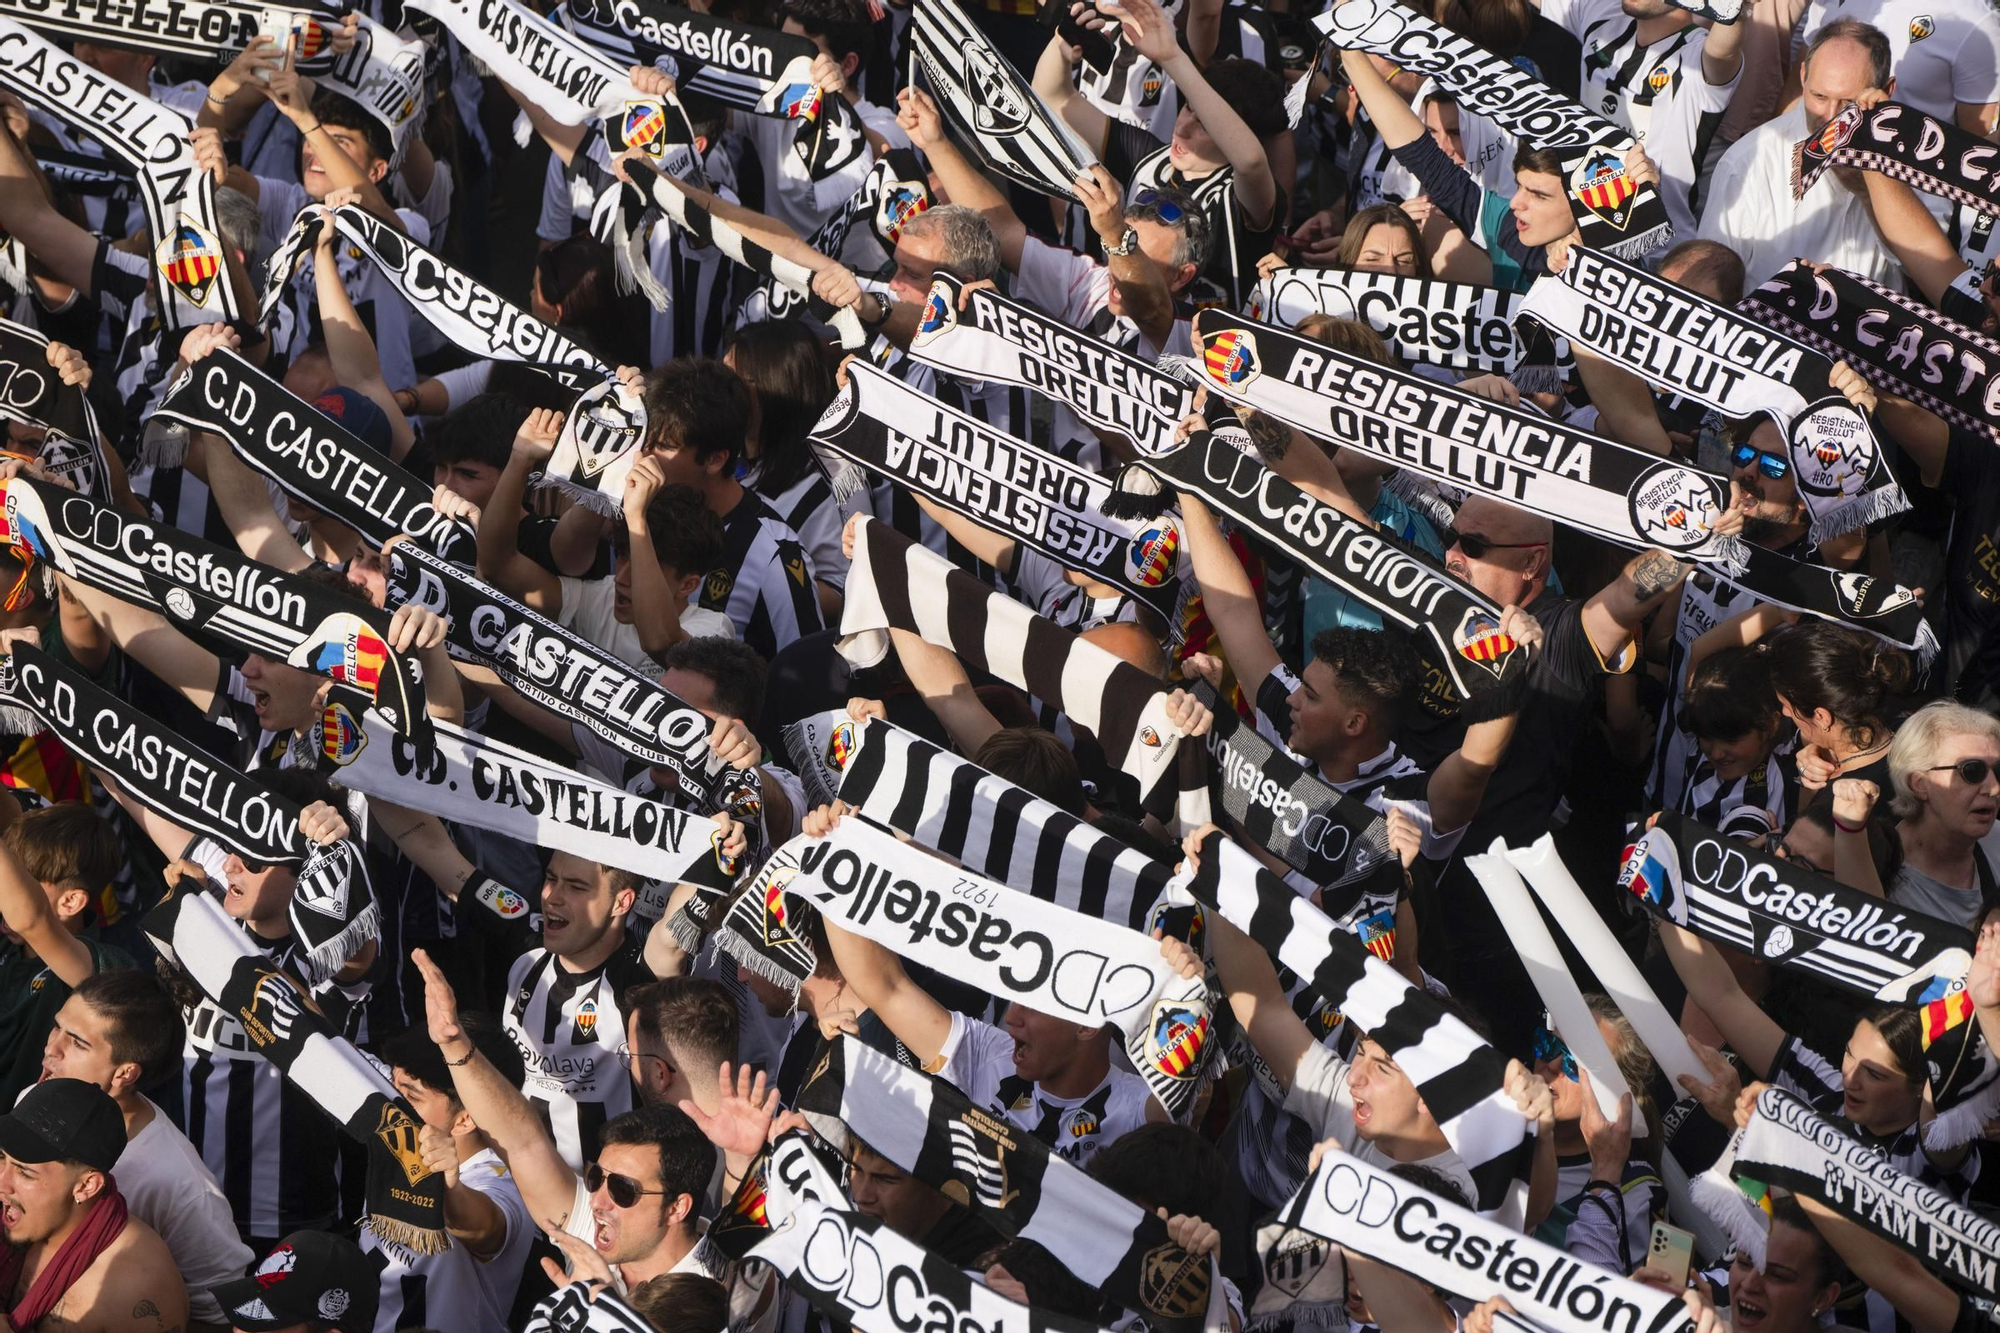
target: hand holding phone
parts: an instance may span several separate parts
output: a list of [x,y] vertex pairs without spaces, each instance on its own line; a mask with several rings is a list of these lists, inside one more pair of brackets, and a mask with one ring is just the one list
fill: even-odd
[[1686,1286],[1692,1260],[1694,1237],[1690,1232],[1656,1221],[1652,1229],[1646,1266],[1662,1271],[1670,1278],[1676,1287]]

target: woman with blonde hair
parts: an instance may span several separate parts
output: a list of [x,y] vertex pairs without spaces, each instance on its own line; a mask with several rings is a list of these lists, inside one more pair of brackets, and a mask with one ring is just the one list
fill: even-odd
[[2000,719],[1951,700],[1934,702],[1915,712],[1897,731],[1888,751],[1887,762],[1893,789],[1891,807],[1903,846],[1904,863],[1888,887],[1888,898],[1899,904],[1970,928],[1989,904],[2000,902],[1994,867],[1980,841],[1991,831],[2000,808]]

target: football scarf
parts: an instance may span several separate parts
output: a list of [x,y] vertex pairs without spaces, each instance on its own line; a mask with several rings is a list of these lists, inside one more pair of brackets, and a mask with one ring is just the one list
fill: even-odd
[[284,242],[268,264],[259,319],[269,321],[300,258],[310,254],[330,216],[339,236],[373,263],[411,306],[452,344],[475,357],[532,364],[577,393],[615,377],[611,368],[559,331],[491,291],[487,287],[356,204],[329,212],[320,205],[310,204],[299,212]]
[[608,1287],[579,1281],[555,1289],[534,1307],[523,1327],[523,1333],[654,1333],[654,1325]]
[[1474,1213],[1342,1151],[1328,1151],[1315,1172],[1280,1212],[1280,1221],[1387,1264],[1448,1293],[1474,1301],[1493,1295],[1504,1272],[1506,1293],[1519,1314],[1562,1333],[1666,1333],[1693,1327],[1680,1295],[1641,1284],[1576,1259],[1501,1222]]
[[1079,137],[1041,101],[1030,85],[953,0],[914,0],[909,31],[913,66],[921,68],[945,120],[961,143],[971,144],[991,168],[1007,180],[1033,191],[1076,202],[1074,182],[1096,159]]
[[1212,1291],[1208,1264],[1172,1243],[1163,1221],[1095,1180],[1030,1134],[977,1106],[952,1084],[907,1067],[850,1035],[832,1042],[802,1087],[795,1106],[830,1143],[851,1136],[1007,1235],[1038,1243],[1083,1282],[1120,1307],[1143,1313],[1158,1328],[1199,1328]]
[[129,795],[176,825],[212,839],[248,862],[296,867],[297,884],[287,919],[307,956],[307,982],[314,985],[338,972],[369,940],[379,937],[379,913],[360,848],[347,841],[325,846],[309,843],[298,830],[300,808],[246,775],[187,743],[173,730],[122,701],[34,646],[17,642],[9,658],[0,659],[0,700],[32,712],[84,763],[118,783]]
[[161,614],[171,626],[229,659],[248,651],[332,680],[338,693],[362,708],[375,708],[392,728],[424,745],[429,729],[420,672],[412,660],[387,645],[388,613],[173,528],[131,518],[122,511],[22,474],[0,483],[0,542],[90,587]]
[[782,733],[784,751],[789,756],[792,769],[803,785],[808,807],[830,804],[836,799],[843,771],[856,746],[858,726],[844,709],[809,715],[785,727]]
[[1375,609],[1388,621],[1418,634],[1426,660],[1441,671],[1467,706],[1469,722],[1505,715],[1516,707],[1529,670],[1529,651],[1499,631],[1500,609],[1423,554],[1362,524],[1293,486],[1229,440],[1237,433],[1196,431],[1180,451],[1145,460],[1145,467],[1174,488],[1193,495],[1233,519],[1243,531]]
[[800,851],[800,873],[782,885],[782,891],[811,903],[826,917],[912,961],[1028,1008],[1085,1026],[1114,1025],[1133,1067],[1170,1115],[1184,1122],[1205,1068],[1212,1019],[1207,982],[1181,978],[1165,965],[1155,941],[1139,932],[1059,907],[957,868],[851,817]]
[[1514,63],[1485,50],[1395,0],[1351,0],[1315,18],[1314,23],[1335,45],[1379,55],[1405,70],[1426,75],[1457,98],[1462,108],[1487,118],[1520,141],[1563,154],[1571,206],[1583,245],[1637,261],[1668,243],[1672,233],[1663,204],[1652,185],[1635,183],[1625,172],[1622,157],[1635,141],[1627,130],[1575,103]]
[[[390,131],[393,145],[391,167],[399,170],[409,146],[422,133],[428,101],[425,83],[430,46],[412,30],[397,31],[362,11],[354,47],[344,54],[330,55],[327,69],[314,74],[321,86],[334,89],[359,104]],[[310,71],[315,63],[302,56],[300,66]]]
[[1984,1297],[2000,1296],[2000,1224],[1892,1165],[1879,1149],[1863,1144],[1813,1112],[1802,1100],[1778,1088],[1767,1087],[1757,1098],[1754,1115],[1721,1162],[1698,1182],[1699,1199],[1761,1263],[1768,1215],[1733,1182],[1741,1179],[1759,1190],[1774,1185],[1811,1198],[1900,1248],[1954,1286]]
[[601,865],[617,867],[661,884],[696,883],[719,891],[729,888],[737,866],[722,850],[723,832],[710,820],[584,776],[570,768],[447,723],[435,722],[435,745],[425,755],[370,716],[363,718],[335,705],[294,742],[302,761],[316,765],[337,784],[457,823],[501,833],[530,846],[565,851]]
[[197,165],[190,138],[193,126],[187,117],[100,74],[10,18],[0,17],[0,87],[69,129],[98,139],[112,156],[129,164],[138,177],[153,253],[154,293],[162,324],[171,333],[202,323],[239,319],[236,296],[228,280],[215,210],[213,178]]
[[[834,210],[804,241],[814,252],[839,260],[856,223],[863,223],[885,253],[893,253],[906,222],[932,205],[927,173],[911,148],[893,148],[874,161],[859,188],[844,205]],[[800,293],[768,276],[757,281],[742,303],[742,324],[790,318],[811,313],[810,293]]]
[[120,9],[54,5],[27,0],[0,0],[0,18],[16,21],[47,35],[134,50],[225,62],[260,33],[281,29],[301,29],[301,61],[317,54],[328,36],[324,10],[235,0],[196,0],[178,5],[143,3]]
[[840,1183],[838,1169],[807,1132],[792,1128],[782,1134],[752,1160],[734,1194],[709,1223],[707,1238],[733,1260],[740,1260],[804,1204],[812,1203],[837,1208],[852,1208],[852,1199]]
[[866,519],[860,524],[846,588],[838,649],[857,670],[882,662],[889,652],[887,629],[903,629],[953,652],[971,671],[984,671],[1022,689],[1094,734],[1110,764],[1136,778],[1144,795],[1167,774],[1182,734],[1167,718],[1164,683],[1039,616],[884,523]]
[[554,484],[596,512],[621,521],[624,483],[646,433],[643,395],[610,378],[584,390],[566,415],[557,443],[536,484]]
[[1730,418],[1768,417],[1784,434],[1797,489],[1811,516],[1811,535],[1816,544],[1909,508],[1867,418],[1829,383],[1832,362],[1764,324],[1611,257],[1586,251],[1573,255],[1561,274],[1539,277],[1520,307],[1523,315],[1638,376]]
[[633,757],[675,773],[681,794],[702,813],[738,808],[742,798],[760,798],[761,784],[754,770],[744,773],[727,767],[707,746],[711,720],[614,655],[484,583],[465,569],[418,547],[402,544],[388,556],[388,602],[393,607],[410,601],[448,620],[447,647],[454,658],[488,668],[520,694],[552,712],[584,726]]
[[865,1333],[907,1333],[905,1326],[913,1317],[960,1329],[1020,1329],[1035,1333],[1093,1333],[1094,1323],[1027,1307],[1006,1299],[953,1264],[895,1233],[872,1216],[805,1202],[750,1252],[750,1257],[768,1263],[829,1322]]
[[44,430],[37,463],[45,472],[70,482],[78,494],[97,499],[109,498],[110,485],[95,412],[83,388],[65,384],[47,361],[48,338],[27,325],[0,319],[0,419]]
[[1932,308],[1851,273],[1831,268],[1817,270],[1796,261],[1753,291],[1743,300],[1744,309],[1830,358],[1844,361],[1879,389],[1910,399],[1954,425],[1983,435],[2000,444],[2000,341],[1952,320]]
[[987,288],[974,291],[964,311],[959,310],[964,281],[942,271],[937,272],[909,353],[913,358],[973,380],[1031,388],[1072,410],[1080,419],[1107,433],[1126,436],[1142,454],[1160,454],[1174,448],[1177,423],[1192,411],[1193,391],[1183,379],[1164,372],[1148,362]]
[[1718,580],[1740,586],[1762,600],[1841,623],[1877,636],[1894,647],[1913,653],[1920,667],[1928,667],[1940,645],[1914,593],[1902,586],[1858,572],[1842,571],[1798,561],[1766,549],[1743,543],[1736,553],[1741,558],[1733,563],[1707,566]]
[[810,943],[810,922],[818,918],[811,904],[787,895],[785,889],[800,872],[802,853],[816,841],[801,833],[772,852],[748,885],[732,897],[710,890],[698,889],[694,897],[667,923],[675,941],[692,954],[712,932],[716,947],[761,979],[795,994],[818,964]]
[[1793,198],[1801,198],[1830,167],[1844,167],[1875,171],[1902,182],[1913,189],[1974,208],[1989,215],[2000,216],[2000,145],[1901,103],[1885,101],[1866,113],[1853,104],[1794,150]]
[[[178,459],[153,457],[162,434],[154,428],[165,422],[221,435],[247,463],[298,500],[352,528],[377,549],[396,536],[405,536],[470,569],[476,562],[476,536],[468,525],[441,516],[430,504],[434,490],[228,349],[219,349],[195,364],[168,389],[149,424],[145,450],[148,462],[171,463]],[[156,452],[171,453],[170,444]]]
[[1553,365],[1554,348],[1539,349],[1547,354],[1526,358],[1514,322],[1522,296],[1515,292],[1441,280],[1308,267],[1286,267],[1261,280],[1252,291],[1246,308],[1250,318],[1292,328],[1308,315],[1321,314],[1368,324],[1402,359],[1480,373],[1510,374],[1526,359]]
[[811,67],[818,48],[811,39],[766,28],[736,23],[657,0],[570,0],[557,11],[562,24],[577,36],[603,50],[621,65],[658,65],[671,71],[679,89],[711,98],[733,108],[769,116],[801,114],[813,97]]
[[189,976],[209,1000],[240,1025],[251,1047],[365,1147],[368,1162],[364,1227],[383,1239],[422,1254],[440,1254],[452,1244],[443,1220],[444,1176],[428,1167],[419,1145],[419,1123],[381,1070],[334,1030],[297,982],[255,947],[245,930],[205,893],[180,891],[144,918],[143,928],[164,959]]
[[1148,604],[1164,618],[1172,617],[1179,588],[1181,534],[1176,516],[1139,520],[1110,517],[1103,508],[1113,489],[1108,478],[1012,436],[911,387],[869,363],[857,360],[847,367],[847,382],[810,433],[814,445],[853,461],[930,500],[1098,582],[1119,588]]
[[1533,1131],[1503,1090],[1506,1059],[1428,995],[1413,987],[1359,941],[1233,842],[1217,832],[1201,846],[1198,872],[1185,880],[1193,896],[1255,941],[1278,963],[1305,980],[1327,1005],[1377,1042],[1411,1079],[1454,1151],[1463,1159],[1476,1186],[1478,1211],[1518,1223],[1525,1202],[1526,1178],[1533,1148]]

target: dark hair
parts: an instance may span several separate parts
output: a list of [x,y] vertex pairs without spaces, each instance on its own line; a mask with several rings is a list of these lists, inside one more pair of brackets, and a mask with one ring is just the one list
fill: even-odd
[[1903,1076],[1914,1089],[1921,1090],[1928,1079],[1928,1065],[1924,1055],[1923,1036],[1923,1020],[1919,1009],[1884,1005],[1866,1009],[1858,1016],[1857,1021],[1867,1021],[1876,1028],[1889,1048]]
[[1511,55],[1527,37],[1536,18],[1537,8],[1530,0],[1445,0],[1438,10],[1437,19],[1439,23],[1489,51],[1504,56]]
[[1150,1212],[1163,1207],[1171,1215],[1208,1215],[1225,1195],[1230,1173],[1218,1148],[1194,1130],[1169,1122],[1143,1124],[1100,1148],[1087,1164],[1087,1173],[1102,1184]]
[[1455,1181],[1437,1168],[1417,1163],[1397,1163],[1389,1168],[1389,1173],[1412,1183],[1449,1202],[1469,1209],[1473,1202],[1467,1198],[1462,1187]]
[[1888,721],[1892,698],[1909,687],[1912,674],[1908,656],[1885,646],[1873,635],[1813,617],[1800,621],[1759,642],[1775,692],[1803,714],[1824,708],[1847,732],[1852,743],[1869,750],[1886,741],[1893,730]]
[[[660,488],[646,507],[647,530],[655,555],[663,567],[683,575],[703,576],[723,563],[726,551],[724,530],[720,518],[709,509],[703,496],[691,486],[672,485]],[[619,528],[613,542],[621,554],[629,549],[629,533]]]
[[600,352],[616,347],[624,335],[620,329],[614,262],[610,248],[588,232],[578,232],[540,251],[534,262],[544,301],[560,308],[561,328],[576,334],[591,350]]
[[1069,1268],[1038,1243],[1017,1237],[986,1252],[974,1260],[973,1271],[982,1274],[997,1263],[1026,1289],[1029,1304],[1039,1311],[1051,1311],[1074,1318],[1097,1322],[1102,1300],[1099,1292],[1076,1278]]
[[1418,277],[1427,279],[1433,277],[1433,267],[1421,233],[1416,224],[1398,204],[1385,203],[1366,207],[1352,216],[1342,234],[1334,267],[1350,270],[1359,260],[1368,232],[1376,226],[1390,226],[1406,234],[1414,252]]
[[701,464],[721,454],[725,474],[733,469],[743,449],[749,425],[750,391],[740,376],[720,362],[708,358],[680,357],[663,364],[646,377],[644,403],[647,419],[646,446],[660,448],[687,448]]
[[[1342,318],[1315,312],[1303,317],[1295,327],[1296,332],[1352,356],[1382,365],[1397,366],[1401,364],[1380,334],[1369,324],[1361,320]],[[1427,270],[1429,261],[1426,255],[1422,267]]]
[[[1893,882],[1903,863],[1903,853],[1900,839],[1882,804],[1878,804],[1866,823],[1870,855],[1881,883],[1888,884]],[[1809,823],[1822,832],[1830,839],[1836,836],[1830,786],[1797,813],[1792,822],[1792,827],[1801,822]],[[1826,867],[1823,872],[1830,879],[1832,867]]]
[[1260,140],[1286,132],[1291,127],[1285,109],[1286,85],[1283,76],[1263,64],[1238,57],[1230,57],[1212,63],[1204,72],[1212,89],[1225,100]]
[[324,126],[357,132],[365,138],[370,154],[376,159],[386,163],[392,161],[395,155],[395,145],[390,130],[357,102],[322,85],[314,96],[310,106],[315,118]]
[[1385,734],[1394,734],[1400,724],[1405,705],[1422,674],[1420,660],[1404,635],[1388,631],[1339,627],[1321,631],[1312,639],[1313,656],[1333,673],[1343,695],[1369,711]]
[[[293,767],[275,770],[260,770],[258,777],[270,791],[301,807],[317,802],[324,802],[331,805],[345,816],[348,808],[342,794],[324,777],[313,769]],[[340,589],[352,597],[353,587],[345,582],[344,576],[326,566],[318,566],[340,581]]]
[[687,670],[710,680],[715,688],[715,707],[722,714],[747,721],[761,716],[768,667],[763,658],[755,649],[737,639],[708,636],[687,638],[670,646],[658,660],[663,670]]
[[488,391],[477,395],[451,410],[425,431],[425,443],[435,466],[447,466],[462,462],[481,463],[503,471],[511,456],[511,441],[529,415],[530,408],[504,393]]
[[817,467],[807,436],[836,395],[836,386],[819,337],[800,320],[788,319],[753,323],[740,327],[724,342],[724,351],[754,397],[757,422],[757,452],[749,485],[767,497],[778,497],[803,479]]
[[1512,169],[1517,176],[1525,170],[1556,176],[1559,180],[1567,179],[1563,158],[1557,150],[1536,148],[1523,141],[1518,149],[1512,163]]
[[[379,1058],[431,1089],[455,1097],[453,1080],[441,1048],[431,1040],[423,1026],[408,1028],[380,1043]],[[518,1088],[525,1082],[525,1061],[518,1046],[499,1021],[481,1012],[465,1011],[459,1014],[460,1027],[477,1052],[486,1058],[509,1084]]]
[[693,977],[671,977],[631,987],[621,998],[622,1010],[635,1021],[640,1031],[664,1041],[671,1047],[699,1057],[712,1077],[723,1061],[735,1059],[739,1041],[740,1013],[725,987],[715,981]]
[[1734,305],[1743,298],[1747,281],[1745,265],[1740,255],[1728,246],[1712,240],[1692,239],[1673,246],[1660,261],[1659,270],[1662,274],[1678,265],[1685,265],[1685,272],[1673,282],[1692,289],[1699,283],[1713,289],[1714,298],[1725,304]]
[[648,1280],[631,1289],[626,1300],[658,1333],[718,1333],[730,1326],[729,1292],[720,1282],[704,1275],[685,1272],[667,1272]]
[[785,0],[780,9],[780,25],[784,19],[796,20],[808,36],[825,41],[833,58],[837,63],[850,53],[865,60],[874,43],[874,20],[867,0]]
[[697,1214],[714,1170],[716,1158],[714,1146],[687,1115],[677,1108],[660,1105],[643,1107],[616,1116],[604,1125],[599,1141],[601,1148],[616,1145],[656,1146],[659,1152],[662,1189],[668,1190],[667,1203],[681,1193],[690,1196],[693,1203],[690,1220]]
[[1772,1193],[1765,1196],[1770,1207],[1773,1226],[1781,1225],[1806,1234],[1812,1239],[1814,1273],[1808,1288],[1817,1289],[1832,1283],[1845,1283],[1847,1270],[1837,1253],[1818,1230],[1796,1198],[1789,1194]]
[[77,983],[72,992],[108,1023],[110,1054],[114,1063],[137,1063],[141,1068],[138,1088],[149,1087],[180,1067],[186,1027],[179,1007],[160,979],[137,969],[125,968],[97,972]]
[[1800,64],[1801,71],[1824,46],[1835,40],[1850,40],[1862,46],[1870,61],[1870,87],[1887,89],[1892,67],[1893,49],[1886,35],[1878,28],[1861,20],[1849,17],[1834,20],[1823,25],[1809,39]]
[[687,116],[690,128],[696,137],[706,139],[712,147],[726,129],[728,110],[726,105],[714,97],[682,87],[676,91]]
[[1698,738],[1730,743],[1754,731],[1773,730],[1782,719],[1764,657],[1746,648],[1730,648],[1712,654],[1695,668],[1679,711],[1687,732]]
[[[1190,194],[1171,187],[1135,191],[1124,207],[1123,216],[1127,223],[1140,220],[1151,221],[1179,233],[1174,256],[1175,264],[1192,264],[1198,273],[1207,264],[1214,242],[1214,228],[1204,207]],[[1175,220],[1169,221],[1166,215],[1170,209],[1175,213]]]
[[0,836],[32,878],[65,888],[79,888],[95,894],[106,887],[126,862],[123,845],[115,829],[86,802],[68,801],[26,812]]
[[1039,726],[1004,727],[990,735],[972,758],[975,763],[1077,817],[1083,817],[1087,805],[1080,771],[1073,753],[1053,734]]

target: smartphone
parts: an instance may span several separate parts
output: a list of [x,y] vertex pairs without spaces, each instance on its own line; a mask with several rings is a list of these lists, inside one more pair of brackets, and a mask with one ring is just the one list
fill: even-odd
[[1686,1285],[1692,1261],[1694,1238],[1690,1232],[1659,1222],[1653,1225],[1646,1265],[1665,1273],[1677,1287]]
[[[275,45],[281,57],[292,34],[293,15],[281,9],[267,8],[260,11],[258,18],[257,36],[268,37]],[[270,70],[264,69],[258,71],[259,81],[266,83],[270,82]]]

